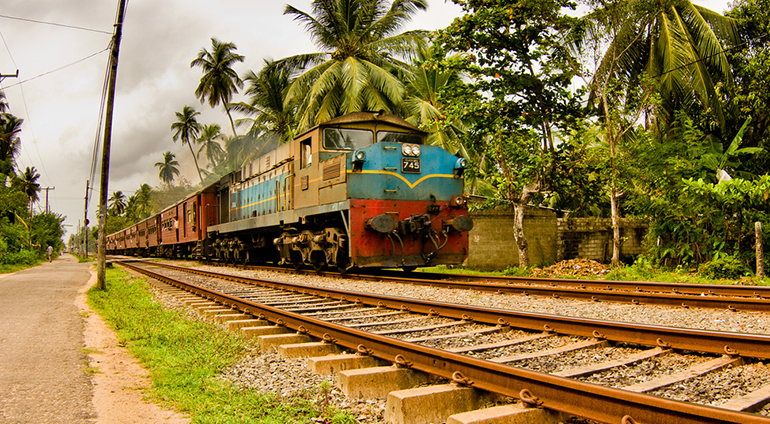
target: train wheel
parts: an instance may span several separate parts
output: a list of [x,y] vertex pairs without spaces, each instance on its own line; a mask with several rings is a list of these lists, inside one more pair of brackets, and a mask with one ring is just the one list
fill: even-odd
[[325,267],[325,263],[323,262],[313,262],[312,265],[313,269],[318,272],[319,271],[320,271]]

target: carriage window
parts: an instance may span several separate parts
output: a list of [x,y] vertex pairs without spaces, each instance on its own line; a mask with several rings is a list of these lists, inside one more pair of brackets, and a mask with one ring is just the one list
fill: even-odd
[[404,143],[419,144],[423,144],[423,140],[422,136],[418,134],[384,131],[378,131],[377,136],[377,142],[395,142]]
[[368,130],[352,129],[330,128],[325,128],[323,134],[323,145],[324,149],[333,150],[353,150],[365,147],[373,144],[373,133]]
[[304,168],[308,166],[312,163],[312,156],[311,139],[306,139],[308,140],[304,140],[300,143],[301,163],[301,168]]

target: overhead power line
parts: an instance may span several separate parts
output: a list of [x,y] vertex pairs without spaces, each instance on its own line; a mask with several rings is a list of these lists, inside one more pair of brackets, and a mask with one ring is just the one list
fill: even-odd
[[50,74],[64,69],[84,61],[100,54],[109,50],[109,47],[99,51],[81,59],[63,66],[27,79],[23,80],[11,85],[6,86],[3,88],[11,88],[25,83],[36,79]]
[[4,18],[8,19],[28,22],[48,25],[81,30],[99,33],[110,35],[112,35],[112,32],[108,31],[94,29],[83,27],[64,24],[36,20],[25,18],[16,17],[5,15],[0,14],[0,18]]

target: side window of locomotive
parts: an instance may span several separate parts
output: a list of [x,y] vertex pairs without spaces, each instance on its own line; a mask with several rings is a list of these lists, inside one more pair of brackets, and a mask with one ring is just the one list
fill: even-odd
[[325,128],[323,132],[323,147],[327,150],[354,150],[372,145],[374,140],[372,131],[368,130],[354,129],[330,128]]
[[305,168],[309,166],[312,162],[312,156],[311,139],[307,139],[300,143],[301,163],[301,168]]
[[377,136],[377,142],[394,142],[416,144],[423,144],[423,139],[421,135],[417,134],[386,131],[378,131]]

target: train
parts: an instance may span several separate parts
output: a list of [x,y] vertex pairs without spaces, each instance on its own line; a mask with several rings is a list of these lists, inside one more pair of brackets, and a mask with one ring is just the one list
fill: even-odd
[[418,267],[461,264],[468,255],[468,234],[474,224],[469,216],[463,176],[469,160],[454,155],[438,146],[426,144],[427,134],[399,117],[379,112],[356,112],[332,119],[307,130],[294,138],[150,217],[106,237],[107,254],[151,257],[186,258],[237,263],[273,263],[320,270],[328,267],[344,271],[354,268],[401,268],[408,271]]

